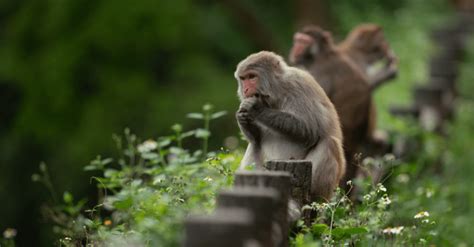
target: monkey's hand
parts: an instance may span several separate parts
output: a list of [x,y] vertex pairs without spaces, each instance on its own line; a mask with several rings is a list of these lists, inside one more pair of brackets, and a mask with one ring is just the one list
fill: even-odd
[[389,50],[387,54],[387,58],[386,63],[384,69],[383,69],[373,76],[373,77],[370,82],[371,90],[373,90],[383,84],[397,77],[398,71],[398,59],[397,57],[392,50]]
[[236,114],[236,117],[240,128],[243,133],[250,142],[258,143],[260,140],[260,128],[256,124],[255,119],[261,110],[263,110],[262,106],[260,106],[259,100],[255,97],[251,97],[244,100],[241,104]]
[[259,96],[254,96],[243,100],[238,111],[238,114],[242,113],[243,120],[251,121],[252,122],[264,109],[264,104],[261,96],[257,95]]

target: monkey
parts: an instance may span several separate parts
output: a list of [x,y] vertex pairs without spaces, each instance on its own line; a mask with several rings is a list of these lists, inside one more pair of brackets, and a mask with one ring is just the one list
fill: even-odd
[[319,85],[309,73],[300,69],[288,66],[281,56],[269,51],[262,51],[250,55],[238,64],[234,75],[238,83],[238,96],[241,102],[235,117],[240,129],[249,143],[240,165],[240,169],[244,169],[249,165],[254,163],[258,170],[263,168],[264,162],[269,160],[294,159],[310,160],[312,164],[311,199],[316,200],[330,200],[333,192],[338,185],[345,172],[345,160],[342,145],[342,133],[336,109]]
[[[395,78],[398,72],[398,58],[388,44],[384,37],[382,28],[375,24],[368,23],[356,26],[348,35],[345,39],[336,46],[341,52],[346,54],[353,61],[354,61],[367,77],[372,90],[376,89],[385,82]],[[383,68],[379,68],[375,73],[370,73],[371,68],[378,62],[384,62]]]
[[370,116],[373,112],[371,90],[367,77],[348,56],[339,50],[334,42],[330,33],[315,26],[307,26],[294,35],[294,42],[289,55],[289,59],[290,65],[296,66],[309,72],[322,87],[335,107],[340,119],[343,133],[345,158],[347,163],[346,177],[342,180],[341,187],[347,187],[345,182],[352,179],[356,176],[358,169],[358,165],[354,156],[372,137],[375,124],[370,121],[376,120]]

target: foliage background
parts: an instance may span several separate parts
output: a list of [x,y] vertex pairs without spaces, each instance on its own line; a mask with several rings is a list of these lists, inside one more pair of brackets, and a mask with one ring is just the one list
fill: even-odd
[[[293,32],[304,23],[315,22],[333,31],[337,39],[341,39],[352,27],[361,22],[375,22],[381,24],[401,62],[400,76],[396,81],[377,92],[379,126],[388,129],[396,129],[396,121],[389,116],[386,110],[393,103],[409,103],[410,89],[415,81],[422,81],[426,76],[426,65],[431,51],[428,36],[431,27],[446,21],[452,10],[447,2],[441,0],[406,1],[361,1],[278,1],[264,2],[228,0],[221,1],[199,0],[142,0],[133,2],[122,0],[53,0],[43,1],[0,1],[0,201],[0,229],[11,227],[18,229],[18,242],[20,246],[30,246],[39,242],[46,246],[52,242],[51,230],[40,215],[40,207],[48,198],[47,191],[31,182],[31,175],[37,170],[39,162],[44,161],[48,164],[57,191],[70,191],[79,197],[86,196],[92,201],[96,196],[94,186],[86,183],[92,174],[83,172],[83,167],[99,153],[105,156],[113,154],[112,134],[122,132],[125,127],[129,127],[140,136],[169,135],[172,123],[179,122],[192,129],[197,125],[184,117],[186,113],[199,110],[204,102],[212,102],[218,110],[234,112],[237,106],[236,83],[232,76],[236,64],[248,54],[263,49],[272,50],[285,55],[289,49]],[[239,135],[232,113],[223,118],[215,121],[210,150],[215,150],[223,145],[226,137]],[[185,145],[197,145],[191,141]]]

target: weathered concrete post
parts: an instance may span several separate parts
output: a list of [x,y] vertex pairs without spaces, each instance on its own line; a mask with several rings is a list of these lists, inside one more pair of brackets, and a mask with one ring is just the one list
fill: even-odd
[[278,191],[280,196],[277,203],[274,221],[276,225],[273,230],[273,241],[276,246],[288,246],[288,235],[289,231],[288,214],[288,203],[291,191],[291,178],[289,172],[269,171],[240,171],[235,174],[234,186],[239,187],[246,187],[250,186],[255,187],[272,188]]
[[440,88],[432,87],[417,87],[414,92],[415,103],[420,110],[419,121],[423,128],[429,131],[433,131],[442,132],[442,124],[444,116],[443,104],[442,97],[443,92]]
[[201,215],[189,216],[185,221],[185,237],[183,247],[198,247],[221,246],[231,247],[256,246],[251,244],[256,242],[256,235],[254,231],[254,216],[250,211],[242,208],[228,208],[224,209],[219,209],[210,215]]
[[[311,189],[312,167],[311,161],[303,160],[275,160],[271,161],[267,161],[264,167],[268,170],[275,171],[283,171],[291,173],[291,184],[292,188],[291,193],[291,197],[294,203],[290,201],[290,207],[295,206],[300,210],[303,206],[311,203],[311,194],[310,196]],[[306,223],[309,224],[311,219],[311,211],[307,211],[301,213]],[[293,221],[296,220],[295,217],[291,217]],[[292,211],[291,207],[289,211]]]
[[276,246],[273,242],[273,226],[279,195],[275,189],[269,188],[247,187],[236,187],[231,190],[225,190],[218,193],[217,202],[217,208],[233,208],[235,207],[244,208],[250,211],[255,216],[255,220],[252,231],[254,231],[256,235],[256,239],[262,247],[267,247]]

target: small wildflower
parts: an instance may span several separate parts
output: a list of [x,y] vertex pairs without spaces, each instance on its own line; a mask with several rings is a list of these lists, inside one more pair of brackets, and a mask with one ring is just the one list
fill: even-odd
[[203,180],[207,182],[210,182],[214,180],[210,177],[208,176],[203,179]]
[[346,185],[351,186],[352,186],[353,183],[352,180],[348,180],[346,183]]
[[148,140],[139,145],[138,146],[137,148],[140,153],[147,153],[151,151],[156,149],[158,147],[158,143],[156,141],[152,140]]
[[384,195],[380,200],[382,204],[387,205],[391,204],[391,202],[390,198],[386,195]]
[[112,225],[112,221],[110,220],[105,220],[104,223],[105,226],[109,226]]
[[6,239],[10,239],[15,237],[17,234],[17,230],[12,228],[7,228],[3,233],[3,237]]
[[317,203],[313,206],[317,209],[316,210],[321,212],[327,209],[328,207],[329,209],[329,204],[327,203]]
[[72,238],[70,237],[65,237],[64,240],[67,241],[72,241]]
[[385,154],[383,158],[386,162],[390,162],[395,160],[395,155],[394,155],[390,153],[386,154]]
[[404,226],[400,226],[396,227],[389,227],[383,230],[382,232],[385,234],[390,234],[397,235],[401,233],[404,228]]
[[427,224],[431,221],[428,219],[424,219],[423,218],[422,223]]
[[384,184],[378,183],[377,186],[377,192],[385,192],[388,190],[382,185]]
[[430,216],[428,212],[426,211],[422,211],[418,213],[413,217],[416,219],[427,217],[428,217]]
[[369,201],[371,199],[371,195],[369,194],[367,194],[363,196],[363,198],[365,201]]
[[426,192],[426,196],[427,198],[431,198],[433,196],[434,192],[432,189],[427,189]]

